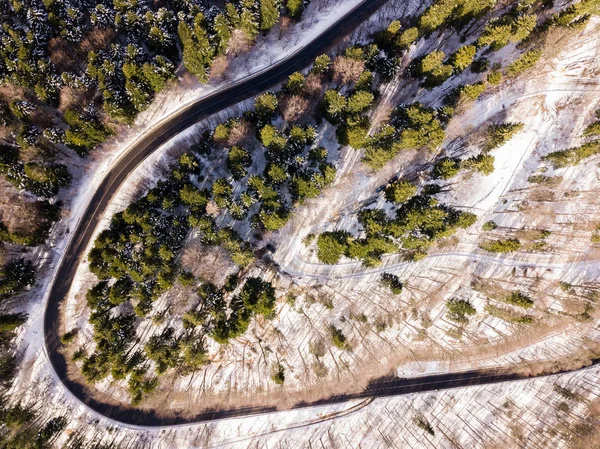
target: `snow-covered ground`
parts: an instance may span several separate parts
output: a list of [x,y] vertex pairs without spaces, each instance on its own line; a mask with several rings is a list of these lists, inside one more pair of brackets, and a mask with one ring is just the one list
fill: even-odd
[[[313,248],[300,243],[307,233],[351,226],[356,206],[375,196],[375,189],[414,163],[414,154],[402,154],[374,177],[360,163],[361,153],[346,148],[341,151],[336,184],[319,198],[303,204],[283,231],[272,237],[278,245],[277,260],[290,276],[279,281],[280,290],[293,289],[298,298],[293,306],[280,299],[274,321],[253,323],[247,335],[228,346],[201,376],[190,376],[177,380],[172,406],[220,399],[210,393],[233,393],[223,401],[255,401],[262,391],[285,405],[301,388],[308,397],[364,384],[370,377],[394,371],[402,376],[549,360],[567,357],[600,340],[595,321],[579,322],[566,312],[573,297],[559,288],[560,280],[581,289],[593,286],[600,274],[600,255],[588,249],[591,228],[578,227],[578,221],[600,217],[597,193],[587,191],[600,175],[592,163],[557,171],[562,180],[554,193],[558,196],[578,192],[578,201],[555,202],[544,215],[546,204],[535,202],[526,179],[540,167],[540,156],[581,143],[579,137],[600,100],[598,22],[593,20],[570,50],[548,62],[548,71],[488,93],[452,122],[447,135],[449,141],[501,115],[503,121],[525,122],[523,132],[494,152],[496,171],[488,177],[459,175],[452,190],[439,196],[443,202],[472,209],[480,219],[453,247],[436,249],[436,253],[422,262],[408,264],[391,255],[380,269],[368,271],[348,259],[334,268],[317,263]],[[132,447],[315,447],[476,447],[505,446],[566,447],[571,435],[561,422],[585,420],[600,392],[597,382],[599,367],[551,378],[360,402],[157,430],[136,429],[106,420],[77,402],[54,378],[43,352],[41,329],[44,301],[38,301],[30,310],[30,321],[20,337],[24,351],[20,375],[12,390],[13,396],[48,403],[48,416],[70,410],[69,431]],[[468,286],[474,276],[490,279],[506,288],[522,288],[534,292],[536,324],[528,326],[509,324],[482,311],[489,299]],[[551,229],[549,253],[534,252],[501,258],[483,254],[477,247],[482,223],[492,219],[498,224],[497,236],[526,226]],[[54,261],[66,242],[65,228],[74,228],[100,178],[136,138],[136,128],[94,158],[80,184],[70,192],[72,214],[57,230]],[[104,220],[131,201],[143,180],[156,177],[157,170],[177,149],[177,140],[164,146],[136,170],[118,193]],[[459,341],[448,333],[456,326],[445,318],[445,301],[453,296],[471,300],[477,310]],[[79,338],[89,338],[84,311],[76,303],[86,285],[86,266],[82,266],[66,312],[66,329],[75,323],[85,330]],[[376,282],[382,271],[394,272],[407,282],[403,294],[394,296]],[[326,328],[330,323],[343,330],[353,348],[349,353],[329,346]],[[141,119],[150,127],[175,108],[178,99],[158,104]],[[276,360],[286,367],[286,384],[282,389],[270,381],[269,371]],[[256,55],[273,51],[262,63],[297,47],[278,48],[267,39]],[[397,1],[372,20],[384,23],[398,16]],[[557,382],[586,399],[562,399],[553,386]],[[180,100],[208,94],[211,88],[190,87]],[[126,400],[121,386],[104,384],[102,390]],[[357,1],[329,2],[326,11],[352,7]],[[333,145],[332,129],[323,131],[320,144]],[[325,341],[325,352],[318,356],[309,346]],[[419,2],[407,2],[406,13],[413,13]],[[43,293],[52,272],[36,288]],[[192,129],[176,139],[185,140],[198,129]],[[539,437],[551,428],[556,433],[550,438]],[[432,426],[433,434],[422,427],[426,421]],[[307,28],[305,39],[316,31]],[[313,0],[315,18],[319,3]],[[330,17],[318,22],[325,26]]]

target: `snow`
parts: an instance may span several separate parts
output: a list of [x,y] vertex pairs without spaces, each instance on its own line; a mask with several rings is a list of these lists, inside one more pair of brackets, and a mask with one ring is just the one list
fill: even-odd
[[[346,389],[347,385],[359,386],[372,377],[394,371],[401,376],[498,366],[511,366],[521,361],[536,362],[571,356],[591,341],[600,341],[594,322],[584,323],[552,314],[548,305],[556,302],[555,310],[566,311],[566,298],[557,291],[557,282],[564,280],[580,286],[593,285],[600,274],[599,258],[583,252],[589,245],[589,232],[569,233],[572,222],[580,215],[599,212],[597,204],[587,197],[555,206],[563,215],[549,220],[511,212],[526,199],[527,178],[538,168],[540,155],[576,144],[589,114],[597,105],[599,88],[589,71],[598,69],[598,38],[591,31],[598,21],[590,23],[584,35],[592,35],[573,51],[552,60],[551,72],[513,83],[501,93],[491,92],[475,103],[449,131],[449,140],[463,133],[462,122],[476,127],[506,111],[506,120],[525,122],[525,129],[504,146],[495,150],[496,171],[486,178],[478,174],[460,178],[452,192],[438,196],[445,202],[476,209],[480,221],[461,236],[460,244],[417,263],[405,263],[392,256],[377,270],[366,270],[349,260],[334,268],[321,265],[301,241],[307,233],[355,225],[353,214],[360,204],[374,199],[373,191],[393,175],[420,161],[412,154],[404,154],[374,177],[360,165],[361,152],[341,148],[336,184],[320,198],[308,202],[297,211],[291,223],[273,239],[279,241],[277,257],[286,272],[301,275],[278,280],[282,292],[292,286],[300,292],[294,308],[279,300],[276,319],[269,323],[254,323],[244,339],[236,342],[220,356],[231,363],[216,363],[207,369],[210,391],[205,395],[201,378],[178,379],[179,397],[199,403],[228,390],[248,395],[238,398],[233,394],[225,400],[267,398],[285,405],[299,388],[310,394],[323,394],[319,388]],[[552,386],[559,381],[592,400],[600,395],[597,366],[571,374],[506,384],[364,401],[199,424],[149,430],[119,424],[97,415],[78,402],[55,380],[44,355],[40,333],[45,300],[31,310],[30,323],[19,339],[26,350],[20,376],[11,393],[31,403],[43,398],[48,416],[69,410],[69,428],[106,441],[149,447],[303,447],[318,441],[325,447],[379,447],[396,443],[398,447],[483,447],[491,441],[507,446],[516,425],[523,428],[525,441],[535,445],[546,430],[560,428],[558,414],[551,405],[558,402]],[[477,249],[481,223],[493,218],[502,228],[516,229],[533,224],[552,228],[551,244],[567,250],[504,257],[485,255]],[[536,324],[525,330],[482,313],[487,298],[468,287],[474,275],[494,280],[508,288],[536,289]],[[169,160],[178,143],[200,130],[195,127],[163,147],[136,170],[117,194],[103,222],[132,199],[144,179],[156,179],[157,167]],[[122,148],[96,157],[78,188],[71,190],[73,215],[61,225],[73,229],[98,182],[135,136],[116,143]],[[310,341],[326,338],[326,326],[331,323],[343,329],[354,349],[350,353],[331,348],[321,359],[335,381],[333,386],[313,374],[308,348]],[[455,326],[445,318],[445,300],[455,296],[471,299],[477,310],[460,342],[447,334]],[[562,194],[577,185],[592,186],[599,174],[587,164],[558,172],[564,179],[557,191]],[[74,298],[87,284],[85,265],[80,268],[66,313],[68,325],[86,322]],[[404,293],[396,297],[377,284],[380,272],[391,271],[406,281]],[[278,391],[268,378],[269,366],[281,356],[286,369],[286,386]],[[433,436],[414,425],[413,416],[423,414],[436,430]],[[322,144],[334,150],[333,129],[329,126],[321,135]],[[332,310],[307,296],[333,295]],[[573,415],[585,417],[588,412],[584,402],[570,404]],[[99,388],[124,399],[121,388],[105,383]],[[176,103],[166,101],[165,109],[147,122],[156,124]],[[570,435],[558,432],[552,447],[564,447]],[[366,325],[350,317],[353,312],[363,312],[370,318]],[[398,2],[374,19],[386,22]],[[66,236],[53,247],[54,257],[63,252]],[[261,341],[270,347],[269,357],[260,358]],[[49,284],[50,276],[36,287],[41,293]],[[376,320],[387,323],[383,330],[376,331]],[[418,2],[408,2],[410,8],[419,8]],[[88,328],[80,338],[90,338]]]

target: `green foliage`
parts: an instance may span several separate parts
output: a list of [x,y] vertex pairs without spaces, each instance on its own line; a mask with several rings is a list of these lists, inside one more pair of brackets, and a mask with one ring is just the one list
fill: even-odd
[[480,82],[472,84],[467,84],[458,88],[457,93],[457,103],[464,103],[468,101],[474,101],[478,99],[486,90],[486,86],[485,82]]
[[522,55],[514,61],[509,65],[506,71],[506,75],[509,77],[514,77],[533,67],[541,57],[542,53],[541,50],[534,49],[527,52]]
[[403,50],[407,49],[418,39],[419,33],[418,28],[412,27],[401,32],[395,40],[395,44],[399,49]]
[[499,240],[484,242],[479,247],[489,252],[498,253],[507,253],[517,251],[521,248],[521,244],[519,240],[515,239],[500,239]]
[[300,20],[302,14],[305,8],[308,1],[304,0],[286,0],[286,7],[288,11],[290,17],[295,20]]
[[250,165],[251,161],[250,153],[245,149],[239,146],[233,146],[229,151],[227,157],[227,164],[235,180],[239,180],[243,178],[247,173],[247,169]]
[[487,313],[508,322],[518,324],[529,324],[533,323],[533,318],[528,315],[523,315],[519,314],[507,309],[498,307],[491,304],[487,304],[484,309]]
[[0,314],[0,333],[8,333],[12,332],[26,322],[28,315],[23,313],[17,313],[13,314]]
[[495,158],[491,155],[482,153],[480,154],[469,158],[461,162],[461,168],[469,170],[475,170],[480,172],[485,175],[490,175],[494,170],[494,164]]
[[455,72],[459,73],[463,71],[471,65],[475,57],[477,50],[476,46],[470,45],[465,46],[461,47],[450,57],[450,64],[454,67]]
[[371,92],[363,91],[358,91],[349,97],[347,104],[347,111],[352,114],[357,114],[363,112],[369,108],[373,102],[374,96]]
[[277,97],[272,93],[268,92],[260,95],[255,99],[254,104],[255,112],[257,116],[260,123],[268,123],[276,114],[278,108],[278,104]]
[[306,80],[304,76],[301,72],[294,72],[289,76],[287,81],[284,86],[284,90],[288,93],[296,95],[301,94],[304,88],[304,85]]
[[279,362],[277,365],[273,367],[273,374],[271,375],[271,379],[278,385],[282,385],[285,381],[285,370],[283,366]]
[[160,335],[153,335],[145,346],[144,349],[145,353],[148,358],[156,363],[156,371],[160,374],[170,368],[174,368],[181,363],[179,353],[180,355],[179,339],[174,336],[174,329],[170,327],[163,331]]
[[497,228],[497,224],[493,221],[492,220],[488,221],[482,225],[482,229],[485,231],[491,231],[496,229]]
[[327,72],[331,64],[331,58],[326,54],[324,54],[319,56],[315,59],[311,72],[319,74]]
[[460,324],[468,324],[469,321],[468,316],[472,316],[476,314],[476,310],[470,302],[466,300],[460,299],[450,299],[446,304],[447,311],[446,316],[451,320],[456,322]]
[[4,266],[0,272],[0,301],[18,293],[22,290],[31,286],[35,279],[35,269],[31,261],[22,258],[10,261]]
[[204,82],[208,81],[208,70],[212,62],[216,50],[211,46],[206,28],[205,19],[203,13],[197,13],[194,19],[193,28],[183,21],[179,22],[177,30],[183,49],[183,62],[187,70],[193,75],[197,77],[200,82]]
[[494,124],[489,126],[487,132],[487,141],[484,147],[484,151],[490,151],[503,145],[514,137],[517,133],[523,129],[524,125],[523,123],[514,123],[506,122],[508,123]]
[[384,272],[381,276],[380,280],[381,284],[389,288],[393,293],[397,295],[401,294],[403,289],[403,285],[398,276],[394,275],[390,273]]
[[74,150],[79,154],[83,156],[89,152],[92,148],[101,143],[112,134],[113,130],[106,126],[94,117],[84,116],[73,109],[67,109],[64,113],[64,120],[69,127],[65,132],[65,144]]
[[380,169],[402,149],[410,149],[424,147],[434,149],[441,144],[445,136],[445,127],[448,117],[447,111],[443,109],[435,109],[427,108],[418,103],[398,107],[394,112],[389,125],[385,126],[376,134],[367,141],[364,161],[373,169]]
[[333,325],[329,325],[329,330],[328,328],[331,341],[336,348],[343,350],[350,351],[351,349],[346,340],[346,338],[341,329],[338,328]]
[[583,133],[584,136],[591,136],[600,137],[600,120],[594,122],[587,127],[585,129]]
[[269,317],[273,313],[275,302],[275,290],[271,284],[260,279],[251,277],[247,280],[239,294],[235,297],[231,299],[229,306],[231,310],[229,316],[222,312],[217,313],[214,330],[211,335],[218,343],[227,343],[231,338],[235,338],[245,332],[249,324],[250,319],[254,313]]
[[334,232],[326,232],[319,235],[317,241],[318,257],[321,262],[332,265],[337,263],[343,254],[347,251],[349,234],[341,231]]
[[451,158],[445,157],[438,161],[435,165],[433,169],[433,174],[434,178],[449,179],[459,173],[461,165],[459,159],[455,158]]
[[400,179],[395,181],[386,187],[385,194],[387,200],[391,202],[402,203],[406,201],[412,197],[416,194],[417,190],[416,186],[405,180]]
[[527,309],[533,307],[534,303],[530,297],[523,293],[519,291],[513,291],[507,297],[503,298],[503,301],[513,305]]
[[259,0],[260,24],[259,29],[265,31],[269,30],[278,22],[280,15],[280,0]]
[[67,345],[68,345],[73,341],[76,334],[76,330],[71,330],[71,331],[64,333],[61,337],[61,343],[66,346]]
[[477,41],[477,46],[481,48],[485,46],[490,45],[493,50],[497,50],[512,42],[517,43],[527,38],[537,25],[537,15],[526,15],[520,14],[516,15],[509,13],[498,19],[493,19],[489,21]]
[[499,71],[493,71],[488,74],[487,78],[487,82],[492,85],[499,85],[502,80],[503,76],[501,72]]
[[430,5],[420,17],[418,21],[418,26],[422,34],[426,35],[444,25],[451,24],[458,26],[468,22],[472,19],[480,17],[484,14],[496,4],[496,0],[437,0]]
[[347,104],[347,99],[336,90],[328,90],[325,94],[323,98],[323,107],[325,118],[334,124],[338,124],[346,110]]
[[418,65],[418,70],[421,75],[426,75],[441,67],[446,56],[444,52],[437,50],[439,51],[434,51],[424,56],[421,60]]
[[543,160],[550,162],[555,168],[563,168],[569,166],[573,166],[577,165],[586,159],[600,153],[600,140],[596,140],[584,144],[580,146],[554,152],[550,153],[543,157]]

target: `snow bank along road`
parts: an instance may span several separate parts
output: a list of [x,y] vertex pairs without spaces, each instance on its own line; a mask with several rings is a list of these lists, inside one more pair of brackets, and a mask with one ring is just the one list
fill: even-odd
[[[275,411],[275,407],[258,406],[224,410],[211,410],[192,416],[161,416],[152,411],[144,411],[123,405],[117,405],[101,402],[88,393],[85,385],[67,377],[67,360],[60,350],[60,305],[68,293],[79,263],[82,259],[100,219],[115,193],[131,172],[148,156],[171,138],[199,121],[283,82],[290,74],[309,65],[315,57],[331,48],[339,38],[355,29],[357,25],[372,15],[387,0],[365,0],[302,49],[274,65],[256,74],[232,84],[179,110],[138,140],[106,175],[91,200],[77,228],[73,232],[55,274],[48,296],[44,318],[45,349],[49,360],[58,378],[75,397],[91,409],[111,419],[128,424],[142,426],[161,426],[191,423],[230,417],[251,415]],[[310,403],[297,404],[296,408],[342,402],[359,398],[405,394],[521,379],[520,375],[495,371],[471,371],[467,372],[431,375],[412,379],[402,379],[394,377],[378,379],[361,392],[331,397]]]

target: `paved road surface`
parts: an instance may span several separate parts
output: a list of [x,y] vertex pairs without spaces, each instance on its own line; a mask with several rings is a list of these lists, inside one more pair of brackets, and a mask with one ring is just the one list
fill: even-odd
[[[306,67],[319,55],[325,52],[383,5],[387,0],[366,0],[303,49],[259,74],[246,78],[192,104],[183,108],[139,140],[106,176],[95,193],[80,223],[73,233],[52,285],[44,318],[44,332],[46,349],[50,362],[58,377],[71,393],[90,408],[111,419],[132,425],[147,426],[162,426],[198,422],[230,417],[253,415],[275,411],[274,407],[250,407],[207,411],[192,417],[173,416],[167,418],[126,406],[119,406],[97,401],[89,396],[84,385],[67,377],[67,361],[59,350],[61,346],[59,332],[60,305],[68,293],[76,271],[98,223],[114,194],[127,177],[144,159],[174,136],[205,118],[266,90],[282,82],[292,73]],[[362,392],[332,397],[311,403],[298,404],[296,408],[344,402],[351,399],[388,396],[491,383],[519,379],[518,375],[499,372],[475,371],[434,375],[419,378],[403,379],[393,377],[380,379],[372,383]]]

